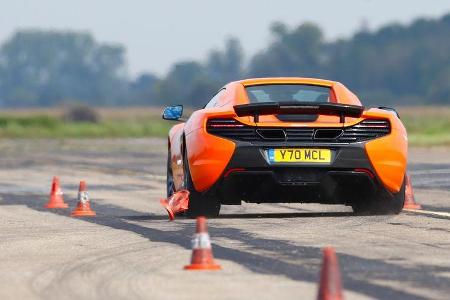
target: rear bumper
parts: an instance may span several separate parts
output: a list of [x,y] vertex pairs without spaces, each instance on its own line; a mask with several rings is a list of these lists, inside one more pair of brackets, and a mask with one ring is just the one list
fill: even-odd
[[[219,180],[207,191],[220,198],[223,204],[240,204],[241,200],[248,202],[263,203],[308,202],[332,204],[348,204],[362,198],[372,197],[379,192],[389,193],[381,183],[366,154],[364,143],[343,145],[323,144],[300,144],[291,145],[287,143],[282,145],[258,145],[242,142],[238,142],[232,157]],[[268,161],[267,150],[274,147],[321,148],[332,149],[332,163],[325,165],[301,164],[273,164]]]

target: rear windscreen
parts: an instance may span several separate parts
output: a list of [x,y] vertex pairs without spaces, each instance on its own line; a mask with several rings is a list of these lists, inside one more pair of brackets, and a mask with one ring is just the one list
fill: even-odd
[[265,85],[261,85],[249,86],[245,87],[250,103],[271,102],[329,102],[330,96],[330,87],[314,85],[298,84],[269,84]]

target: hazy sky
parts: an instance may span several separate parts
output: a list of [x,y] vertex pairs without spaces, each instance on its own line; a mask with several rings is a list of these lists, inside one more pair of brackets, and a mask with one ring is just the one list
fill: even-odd
[[320,1],[288,0],[267,1],[263,0],[226,0],[222,1],[206,0],[165,1],[156,0],[0,0],[0,42],[5,41],[15,31],[22,28],[36,27],[46,29],[90,30],[99,41],[118,42],[126,46],[130,74],[134,75],[145,70],[164,74],[173,62],[185,59],[203,59],[210,49],[221,47],[226,36],[235,36],[240,38],[247,57],[265,46],[269,37],[268,27],[271,22],[278,20],[293,26],[306,21],[313,21],[322,27],[328,39],[350,36],[366,20],[372,30],[386,23],[395,22],[407,23],[419,16],[436,17],[450,12],[450,0],[324,0]]

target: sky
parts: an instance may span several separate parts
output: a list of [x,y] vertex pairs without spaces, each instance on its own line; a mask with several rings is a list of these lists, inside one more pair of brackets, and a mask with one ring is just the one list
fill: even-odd
[[127,0],[0,0],[0,43],[4,42],[17,30],[31,28],[58,30],[90,31],[99,42],[111,42],[123,44],[127,50],[128,71],[132,77],[144,72],[152,72],[163,76],[174,62],[185,60],[203,60],[211,49],[223,47],[225,38],[233,36],[240,39],[247,57],[265,47],[270,39],[269,26],[273,21],[281,21],[291,26],[296,26],[304,22],[314,22],[322,28],[328,40],[349,37],[365,23],[371,30],[375,30],[381,26],[393,22],[407,24],[418,17],[435,18],[450,12],[450,0],[324,0],[320,1],[288,0],[228,0],[224,1],[206,0]]

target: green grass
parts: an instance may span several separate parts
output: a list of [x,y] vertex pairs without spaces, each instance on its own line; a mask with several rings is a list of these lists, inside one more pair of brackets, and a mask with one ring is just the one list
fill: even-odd
[[65,122],[54,116],[42,115],[34,116],[0,116],[0,137],[7,138],[75,138],[110,137],[136,137],[157,136],[161,137],[166,136],[169,128],[174,124],[156,117],[150,117],[146,119],[107,119],[98,123],[76,122]]
[[[116,108],[106,109],[97,109],[101,121],[97,123],[86,123],[66,122],[62,121],[62,111],[54,110],[11,111],[0,114],[0,138],[73,138],[118,137],[122,138],[131,137],[165,137],[170,127],[177,123],[162,120],[160,116],[161,108]],[[450,107],[405,107],[399,109],[402,120],[408,130],[409,145],[414,146],[450,146]]]
[[450,146],[450,116],[426,115],[421,116],[418,114],[416,115],[405,115],[402,119],[407,129],[409,141],[410,145],[421,146],[434,146],[443,145]]

